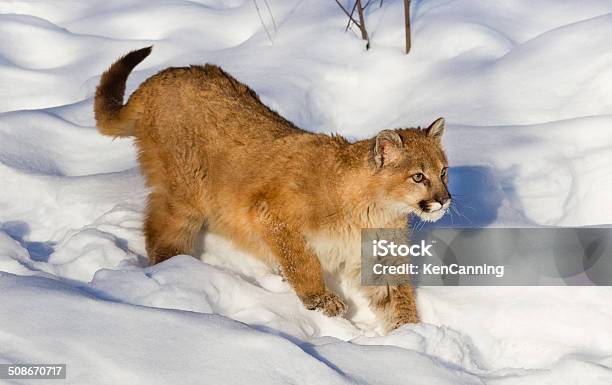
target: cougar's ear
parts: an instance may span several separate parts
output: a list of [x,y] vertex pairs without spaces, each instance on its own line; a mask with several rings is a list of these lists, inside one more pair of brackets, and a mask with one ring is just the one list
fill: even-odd
[[437,140],[438,141],[440,141],[445,129],[445,122],[444,118],[441,117],[437,119],[426,129],[427,136],[431,137]]
[[395,130],[384,130],[377,134],[375,139],[374,158],[376,165],[379,167],[392,163],[400,159],[403,145],[401,136]]

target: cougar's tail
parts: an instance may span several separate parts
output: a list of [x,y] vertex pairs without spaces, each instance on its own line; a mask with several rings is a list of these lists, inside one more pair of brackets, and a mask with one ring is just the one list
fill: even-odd
[[133,136],[135,124],[139,117],[139,113],[128,105],[123,106],[123,100],[126,82],[128,76],[135,66],[137,65],[151,53],[152,47],[146,47],[129,53],[118,60],[102,75],[101,79],[96,91],[94,106],[95,116],[98,129],[102,134],[117,137]]

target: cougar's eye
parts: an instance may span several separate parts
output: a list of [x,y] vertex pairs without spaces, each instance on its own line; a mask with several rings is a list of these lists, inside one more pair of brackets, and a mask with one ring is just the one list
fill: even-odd
[[446,176],[447,174],[447,168],[445,168],[447,167],[443,168],[441,172],[441,176],[442,178]]
[[412,179],[417,183],[419,183],[423,181],[424,177],[425,176],[421,173],[417,173],[412,176]]

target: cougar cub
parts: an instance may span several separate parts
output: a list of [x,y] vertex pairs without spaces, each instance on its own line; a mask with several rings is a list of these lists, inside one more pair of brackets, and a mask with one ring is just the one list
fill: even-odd
[[[307,309],[320,309],[330,316],[341,315],[347,310],[343,301],[326,287],[323,272],[338,274],[360,287],[360,228],[406,227],[408,214],[413,213],[431,222],[442,217],[450,205],[446,158],[440,142],[445,122],[440,117],[426,129],[410,128],[381,131],[373,138],[352,143],[341,137],[310,133],[297,127],[264,105],[253,91],[216,66],[208,65],[166,69],[148,79],[123,103],[126,79],[133,68],[151,53],[151,47],[132,52],[121,58],[103,74],[95,96],[95,116],[100,133],[116,137],[133,136],[139,149],[139,162],[150,190],[144,227],[147,250],[151,263],[158,263],[176,254],[191,254],[195,236],[202,229],[228,237],[238,246],[268,263],[278,266]],[[415,298],[411,286],[361,287],[375,311],[390,329],[405,323],[418,322]]]

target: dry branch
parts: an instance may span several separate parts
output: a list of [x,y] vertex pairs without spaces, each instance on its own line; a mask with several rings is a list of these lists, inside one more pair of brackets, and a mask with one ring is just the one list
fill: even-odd
[[357,8],[357,9],[359,16],[360,21],[359,26],[361,33],[361,35],[362,39],[367,41],[366,48],[367,49],[369,49],[370,43],[369,36],[366,29],[365,24],[365,20],[363,8],[361,4],[361,0],[356,0]]
[[[366,49],[369,49],[370,45],[369,36],[366,29],[365,24],[364,10],[370,3],[370,1],[367,2],[365,7],[363,7],[360,0],[356,0],[350,13],[339,1],[340,0],[335,0],[336,3],[349,18],[346,28],[347,31],[350,26],[351,22],[355,24],[359,29],[361,34],[361,38],[367,42]],[[357,9],[359,16],[359,22],[355,20],[353,16],[355,9]]]
[[405,46],[406,53],[407,55],[410,51],[411,47],[411,35],[410,14],[410,0],[404,0],[405,22]]

